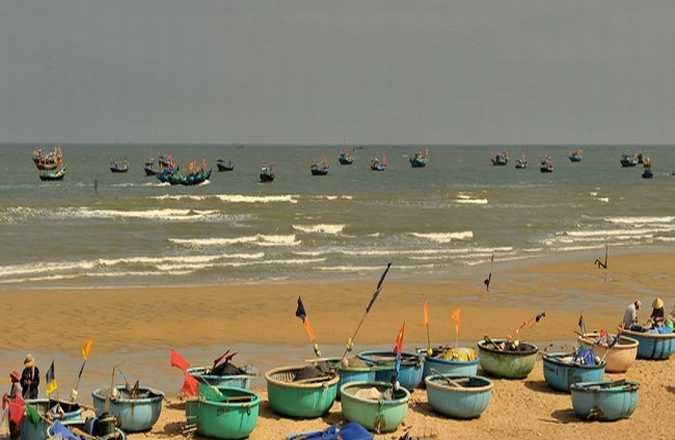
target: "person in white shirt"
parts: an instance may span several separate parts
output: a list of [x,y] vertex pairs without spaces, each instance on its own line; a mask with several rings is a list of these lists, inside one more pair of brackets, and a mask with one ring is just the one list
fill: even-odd
[[641,306],[641,303],[639,299],[637,299],[627,307],[624,314],[623,323],[623,328],[630,330],[634,326],[638,326],[638,312]]

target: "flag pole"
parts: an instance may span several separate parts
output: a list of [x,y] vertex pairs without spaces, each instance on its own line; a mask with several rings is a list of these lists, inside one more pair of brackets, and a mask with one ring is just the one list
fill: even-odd
[[349,339],[344,353],[342,359],[343,361],[352,350],[354,342],[365,320],[375,301],[379,295],[381,291],[382,285],[386,276],[387,275],[392,263],[389,262],[380,278],[375,291],[372,296],[369,303],[366,308],[355,330],[352,335]]

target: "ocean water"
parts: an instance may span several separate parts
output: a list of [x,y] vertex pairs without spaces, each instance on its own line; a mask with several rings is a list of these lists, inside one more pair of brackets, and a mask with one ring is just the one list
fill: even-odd
[[[445,277],[488,261],[494,250],[498,262],[596,249],[643,246],[665,248],[675,247],[675,147],[584,147],[584,161],[572,164],[567,158],[570,147],[542,146],[508,147],[513,162],[504,167],[492,167],[489,158],[502,148],[475,146],[433,146],[428,168],[411,169],[407,157],[416,148],[400,146],[368,146],[354,152],[354,165],[341,167],[337,162],[338,146],[256,146],[64,145],[68,173],[62,182],[40,182],[31,160],[32,146],[6,145],[0,148],[0,289],[69,286],[218,283],[376,277],[388,261],[393,261],[392,276],[403,279]],[[210,181],[197,187],[168,186],[142,172],[145,159],[169,152],[181,165],[191,159],[207,159],[214,169]],[[619,166],[620,153],[641,151],[653,159],[655,179],[641,179],[642,166],[625,170]],[[323,156],[332,163],[328,177],[310,176],[309,165]],[[391,166],[382,173],[368,170],[371,157],[387,153]],[[273,183],[258,183],[259,166],[273,163],[277,177]],[[109,172],[110,159],[129,159],[130,171],[124,175]],[[234,172],[216,173],[215,162],[218,158],[230,159],[237,165]],[[555,173],[540,174],[538,162],[547,153],[553,157]],[[517,171],[512,164],[525,153],[531,168]]]

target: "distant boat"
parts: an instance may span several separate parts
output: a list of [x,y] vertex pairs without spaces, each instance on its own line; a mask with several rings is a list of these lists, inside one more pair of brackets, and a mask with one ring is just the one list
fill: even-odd
[[324,176],[328,174],[329,165],[327,161],[325,159],[321,159],[320,161],[313,163],[310,167],[311,174],[314,176]]
[[653,178],[654,177],[653,173],[651,169],[652,163],[651,159],[647,157],[643,157],[643,163],[644,169],[642,174],[642,178],[649,179]]
[[259,177],[261,182],[270,182],[274,181],[275,177],[275,175],[271,166],[263,166],[262,168],[261,166]]
[[583,158],[582,151],[581,149],[578,149],[569,153],[569,160],[572,162],[581,162]]
[[35,165],[38,170],[53,170],[58,168],[63,165],[63,154],[61,146],[56,146],[49,152],[45,153],[40,146],[33,150],[33,161]]
[[649,158],[647,158],[645,157],[642,152],[640,152],[634,157],[636,157],[638,164],[644,164],[644,160]]
[[384,154],[382,159],[380,159],[376,156],[372,159],[370,165],[370,169],[373,171],[383,171],[387,168],[388,164],[388,160],[386,154]]
[[525,156],[524,156],[521,158],[516,160],[515,168],[518,169],[526,169],[528,164],[528,162]]
[[497,153],[494,158],[491,159],[493,166],[505,166],[507,165],[509,161],[509,157],[508,152],[504,151],[503,153]]
[[546,155],[540,164],[540,172],[545,173],[552,173],[554,170],[553,163],[551,157],[548,155]]
[[638,160],[635,156],[630,154],[624,153],[621,157],[620,162],[622,167],[634,167],[638,165]]
[[205,161],[200,165],[194,160],[189,162],[186,166],[188,172],[184,174],[179,172],[177,169],[172,172],[166,174],[165,177],[166,181],[173,185],[180,185],[191,186],[200,184],[208,180],[211,174],[211,169],[207,169],[207,165]]
[[161,171],[159,170],[154,168],[154,159],[148,159],[144,164],[144,169],[146,176],[151,176],[156,175]]
[[218,159],[216,163],[219,172],[226,172],[233,171],[234,169],[234,163],[230,160],[226,161],[223,159]]
[[128,161],[124,160],[125,161],[111,161],[110,168],[111,172],[116,173],[124,173],[128,172],[129,166]]
[[412,168],[423,168],[427,165],[429,158],[429,149],[425,147],[425,149],[415,152],[413,156],[408,159]]
[[65,175],[66,171],[65,165],[58,169],[47,170],[43,170],[39,173],[39,177],[41,181],[58,181],[63,179]]
[[340,165],[352,165],[353,163],[353,159],[352,154],[345,150],[341,150],[339,154],[338,159]]

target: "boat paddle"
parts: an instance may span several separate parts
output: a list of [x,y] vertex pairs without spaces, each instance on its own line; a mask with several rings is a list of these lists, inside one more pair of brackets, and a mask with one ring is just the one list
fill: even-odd
[[442,373],[437,370],[433,368],[430,368],[430,371],[434,374],[438,375],[439,377],[450,385],[457,388],[461,388],[463,387],[460,383],[466,382],[470,380],[470,378],[464,378],[456,380],[451,379]]

